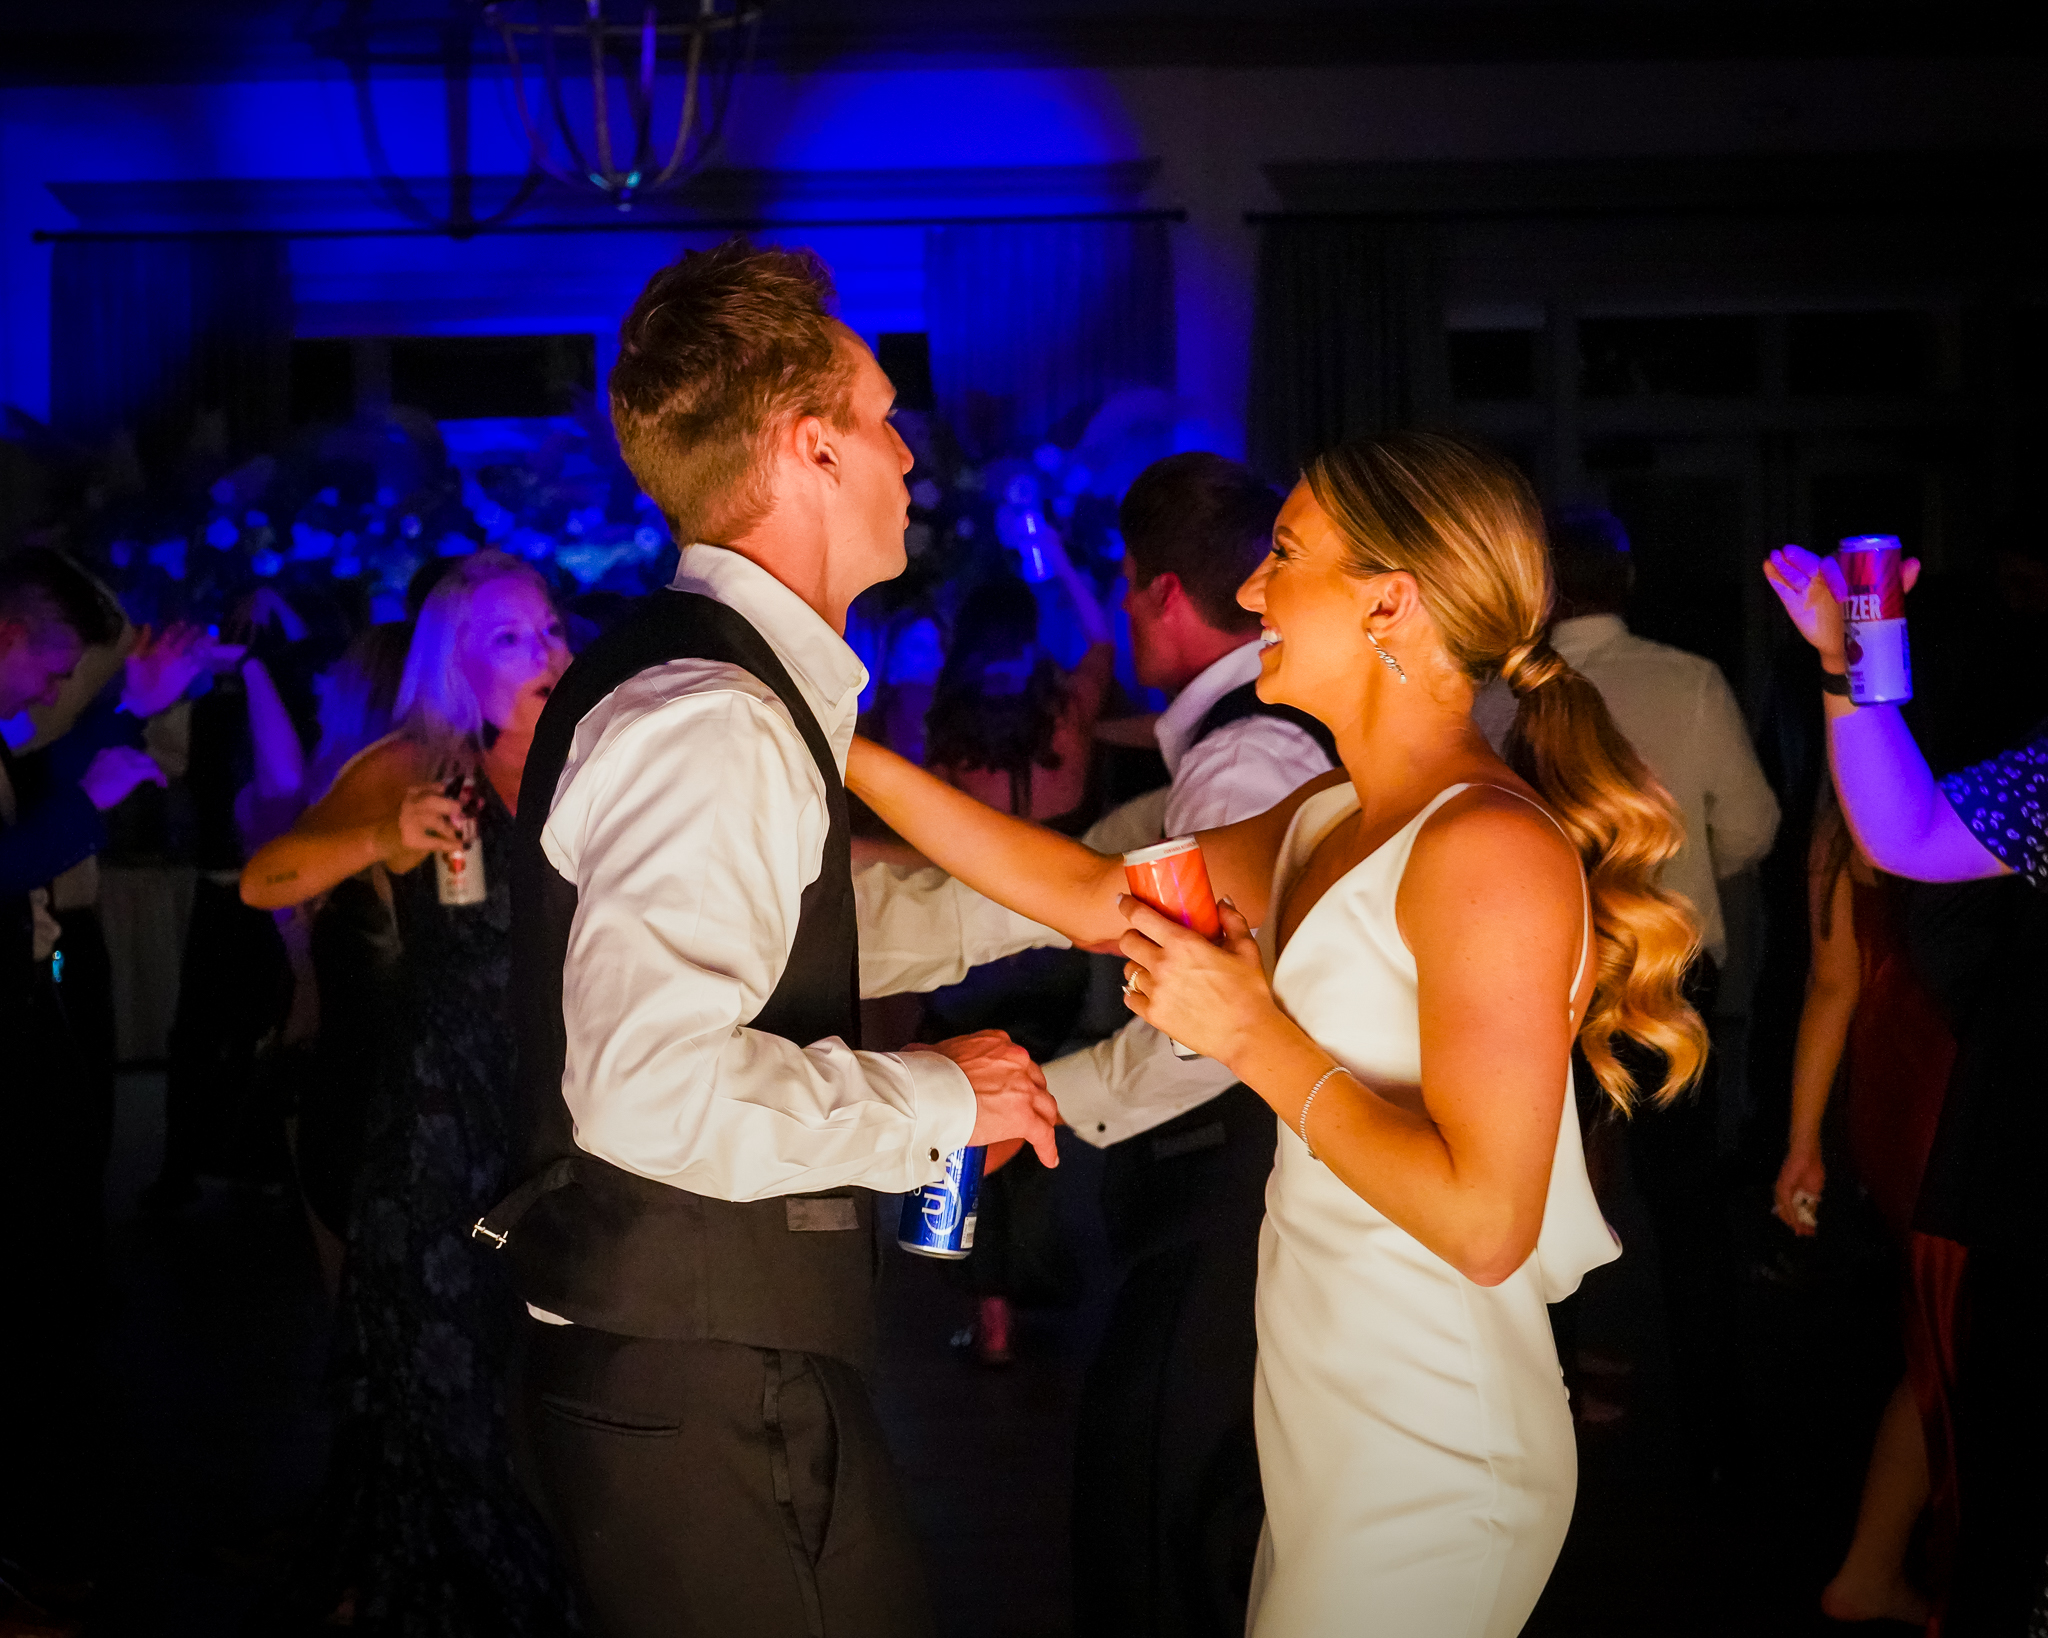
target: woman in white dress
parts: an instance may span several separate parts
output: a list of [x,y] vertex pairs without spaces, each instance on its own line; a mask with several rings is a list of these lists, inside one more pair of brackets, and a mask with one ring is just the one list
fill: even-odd
[[[1545,1309],[1618,1251],[1589,1190],[1568,1083],[1575,1039],[1609,1094],[1625,1106],[1633,1090],[1609,1043],[1622,1032],[1663,1052],[1669,1097],[1698,1070],[1705,1032],[1677,989],[1697,936],[1684,903],[1654,885],[1679,836],[1673,807],[1614,728],[1597,694],[1544,640],[1552,589],[1537,507],[1522,478],[1501,458],[1453,439],[1403,433],[1337,448],[1314,461],[1277,520],[1272,553],[1239,594],[1264,619],[1260,698],[1310,711],[1333,730],[1344,766],[1261,817],[1201,837],[1213,881],[1230,898],[1216,946],[1123,896],[1120,863],[982,808],[882,752],[859,746],[848,782],[911,841],[976,888],[1088,944],[1121,936],[1131,1007],[1168,1034],[1226,1065],[1278,1111],[1281,1133],[1260,1250],[1256,1425],[1268,1512],[1246,1629],[1257,1638],[1513,1638],[1535,1605],[1568,1528],[1577,1475],[1571,1421]],[[1469,717],[1475,688],[1503,674],[1521,701],[1504,764]]]

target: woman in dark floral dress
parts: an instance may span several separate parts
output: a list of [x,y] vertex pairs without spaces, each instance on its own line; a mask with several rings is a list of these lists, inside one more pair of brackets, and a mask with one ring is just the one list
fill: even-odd
[[[291,833],[260,851],[244,873],[244,896],[262,904],[298,902],[361,870],[387,873],[401,952],[367,1115],[337,1319],[336,1364],[343,1392],[329,1484],[338,1558],[328,1573],[329,1621],[404,1638],[543,1638],[579,1630],[568,1581],[513,1469],[507,1426],[507,1374],[521,1311],[501,1263],[468,1229],[512,1185],[513,1034],[509,1012],[511,811],[535,721],[568,658],[559,620],[538,577],[512,560],[487,551],[462,560],[427,599],[408,658],[395,733],[359,756]],[[480,838],[487,895],[480,904],[443,905],[427,858],[472,831]],[[463,773],[476,781],[467,808],[446,793]]]
[[[2048,1400],[2041,1383],[2048,1356],[2048,1207],[2044,1207],[2043,1157],[2048,1154],[2048,1101],[2041,1092],[2043,1062],[2048,1062],[2048,724],[2013,749],[1936,781],[1896,705],[1856,706],[1840,683],[1823,698],[1836,789],[1858,845],[1878,868],[1913,881],[1962,883],[2011,875],[2025,883],[1985,897],[1971,917],[1979,977],[1956,1007],[1957,1056],[1914,1213],[1913,1229],[1968,1249],[1962,1296],[1968,1316],[1956,1369],[1954,1462],[1959,1510],[1947,1605],[1939,1621],[1944,1638],[2048,1637]],[[1773,554],[1764,571],[1801,633],[1819,651],[1823,671],[1840,678],[1846,671],[1842,576],[1835,562],[1788,546]],[[1906,565],[1909,588],[1919,565]]]

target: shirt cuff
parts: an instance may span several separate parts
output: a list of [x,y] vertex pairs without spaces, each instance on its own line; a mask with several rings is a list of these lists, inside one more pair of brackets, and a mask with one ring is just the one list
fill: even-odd
[[1061,1119],[1085,1142],[1100,1149],[1118,1140],[1110,1134],[1110,1123],[1120,1115],[1111,1098],[1096,1056],[1109,1043],[1102,1042],[1043,1064],[1048,1090],[1059,1106]]
[[1062,1118],[1081,1140],[1102,1149],[1149,1130],[1202,1105],[1236,1083],[1227,1067],[1205,1058],[1180,1059],[1161,1032],[1141,1020],[1133,1020],[1114,1036],[1044,1065],[1049,1090],[1059,1105]]
[[937,1052],[910,1050],[896,1056],[906,1074],[913,1102],[910,1140],[903,1158],[900,1179],[892,1185],[884,1180],[874,1186],[887,1192],[908,1192],[944,1178],[948,1154],[967,1145],[978,1115],[978,1104],[968,1076],[954,1061]]

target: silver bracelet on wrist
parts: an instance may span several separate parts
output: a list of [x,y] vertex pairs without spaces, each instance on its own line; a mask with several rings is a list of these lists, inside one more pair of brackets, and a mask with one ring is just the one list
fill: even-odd
[[1308,1093],[1300,1112],[1298,1123],[1298,1132],[1311,1159],[1320,1159],[1309,1140],[1306,1127],[1310,1108],[1325,1084],[1334,1076],[1341,1073],[1350,1073],[1341,1065],[1332,1065],[1315,1082]]

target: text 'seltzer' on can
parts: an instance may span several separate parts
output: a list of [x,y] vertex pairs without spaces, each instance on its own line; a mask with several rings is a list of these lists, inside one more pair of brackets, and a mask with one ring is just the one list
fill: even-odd
[[[1122,855],[1130,893],[1181,925],[1214,942],[1221,932],[1220,916],[1198,840],[1183,836]],[[1171,1042],[1175,1054],[1185,1060],[1201,1056],[1176,1042]]]
[[1851,700],[1858,705],[1897,704],[1913,698],[1905,610],[1904,555],[1897,537],[1861,536],[1841,539],[1836,556],[1846,588],[1843,609],[1846,663]]
[[906,1251],[925,1256],[949,1260],[963,1259],[973,1250],[979,1191],[985,1165],[986,1149],[980,1146],[959,1148],[947,1155],[945,1177],[903,1197],[897,1243]]

